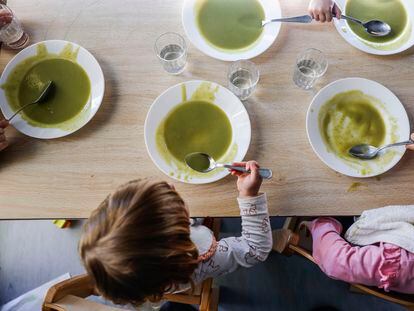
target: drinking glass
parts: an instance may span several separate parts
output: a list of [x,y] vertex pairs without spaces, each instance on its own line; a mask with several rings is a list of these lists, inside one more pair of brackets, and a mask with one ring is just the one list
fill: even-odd
[[253,92],[256,88],[257,84],[259,80],[260,73],[257,67],[253,62],[246,60],[239,60],[231,64],[228,71],[228,86],[231,91],[241,100],[245,100],[250,97]]
[[23,29],[19,21],[7,5],[0,4],[0,41],[7,45],[9,47],[13,49],[20,49],[26,46],[29,40],[29,36]]
[[306,90],[311,89],[315,84],[318,79],[324,75],[328,67],[328,62],[324,54],[320,51],[316,49],[311,48],[298,55],[296,62],[294,70],[293,79],[294,83],[299,87]]
[[155,43],[155,51],[165,71],[171,74],[177,75],[183,72],[186,64],[187,58],[187,48],[186,43],[183,37],[176,33],[168,32],[163,34],[158,37]]

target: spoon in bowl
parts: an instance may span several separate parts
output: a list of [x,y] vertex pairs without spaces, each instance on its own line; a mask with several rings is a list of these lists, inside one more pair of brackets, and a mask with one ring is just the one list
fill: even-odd
[[349,151],[349,154],[355,157],[366,160],[373,159],[378,156],[379,152],[387,148],[414,144],[414,141],[410,139],[411,140],[396,143],[387,145],[379,148],[366,144],[357,145],[352,147]]
[[[199,172],[203,173],[207,173],[217,168],[225,168],[238,171],[245,173],[250,173],[250,171],[242,167],[234,166],[227,164],[217,163],[210,155],[203,153],[197,152],[186,155],[185,160],[186,165],[192,169]],[[258,170],[260,176],[264,179],[271,179],[273,174],[270,169],[261,168]]]
[[348,16],[341,14],[341,18],[351,21],[358,24],[362,26],[368,34],[372,36],[381,37],[386,36],[390,34],[392,29],[391,29],[390,25],[382,21],[378,20],[373,20],[366,22],[365,23],[353,17]]
[[48,81],[42,91],[38,98],[34,100],[34,101],[23,106],[14,113],[7,121],[10,121],[18,114],[23,110],[28,107],[32,105],[39,104],[45,101],[46,98],[52,90],[54,86],[54,85],[53,81]]

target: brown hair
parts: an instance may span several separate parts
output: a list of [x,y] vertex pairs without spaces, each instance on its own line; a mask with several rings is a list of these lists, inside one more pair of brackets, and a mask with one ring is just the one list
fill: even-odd
[[131,303],[137,306],[150,298],[157,300],[166,292],[173,291],[181,284],[192,283],[191,277],[198,264],[198,252],[196,247],[190,239],[190,224],[189,215],[183,200],[175,190],[166,182],[153,182],[139,180],[128,183],[118,188],[113,194],[109,195],[91,215],[85,224],[79,247],[81,257],[88,273],[92,279],[98,292],[106,298],[120,304]]

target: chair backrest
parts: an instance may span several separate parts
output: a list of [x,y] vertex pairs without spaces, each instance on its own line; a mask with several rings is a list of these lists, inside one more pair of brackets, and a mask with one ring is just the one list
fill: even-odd
[[[351,284],[351,287],[361,293],[372,295],[381,299],[404,306],[410,310],[414,310],[414,295],[404,294],[399,293],[395,292],[386,292],[381,289],[375,287],[371,287],[360,284]],[[289,232],[282,235],[291,237],[287,242],[286,247],[291,252],[295,253],[303,257],[316,264],[315,260],[312,255],[310,251],[301,246],[301,242],[303,242],[304,237],[300,227],[297,225],[299,221],[293,221],[289,220],[296,225],[293,227],[282,229],[280,230],[288,230]]]

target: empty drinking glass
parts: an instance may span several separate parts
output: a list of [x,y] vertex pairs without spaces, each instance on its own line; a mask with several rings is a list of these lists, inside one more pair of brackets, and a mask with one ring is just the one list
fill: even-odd
[[163,34],[158,37],[155,43],[155,51],[165,71],[169,72],[168,73],[177,75],[183,72],[186,64],[187,58],[187,48],[186,43],[183,37],[176,33],[169,32]]
[[259,80],[260,73],[257,67],[253,62],[246,60],[240,60],[231,64],[229,68],[228,75],[228,85],[230,90],[237,96],[242,100],[246,100],[253,92],[256,88],[257,84]]
[[328,62],[324,54],[320,51],[312,48],[308,49],[299,55],[296,61],[293,78],[294,83],[299,87],[306,90],[311,89],[315,84],[318,79],[324,75],[328,67]]
[[23,29],[20,23],[8,6],[0,4],[0,41],[8,46],[13,49],[20,49],[26,46],[29,40],[29,36]]

